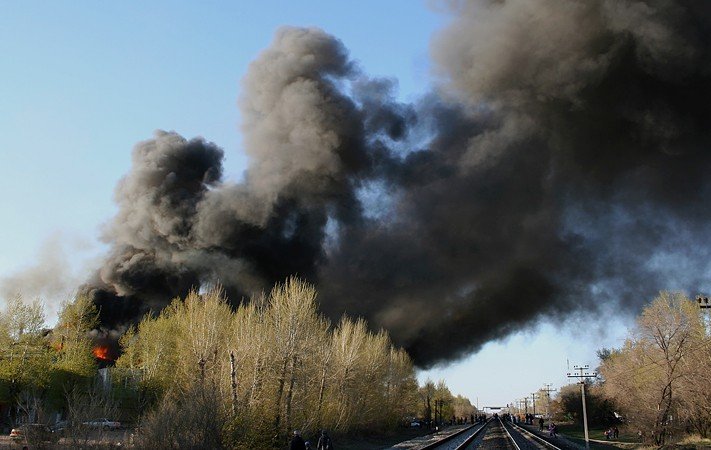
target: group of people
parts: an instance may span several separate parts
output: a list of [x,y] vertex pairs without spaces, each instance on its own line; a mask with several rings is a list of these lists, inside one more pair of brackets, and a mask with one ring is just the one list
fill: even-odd
[[[557,437],[557,426],[552,420],[549,424],[548,429],[550,438],[551,437]],[[541,416],[538,420],[539,427],[539,431],[542,432],[544,431],[544,426],[545,420]]]
[[613,426],[605,431],[605,436],[607,440],[613,439],[617,439],[619,436],[619,430],[617,426]]
[[332,441],[325,429],[321,431],[316,447],[314,447],[312,442],[304,440],[299,430],[295,430],[293,433],[293,437],[290,443],[290,450],[333,450],[333,446]]

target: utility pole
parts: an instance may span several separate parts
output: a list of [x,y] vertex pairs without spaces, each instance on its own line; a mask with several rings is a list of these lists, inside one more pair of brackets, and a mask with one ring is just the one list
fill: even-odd
[[576,378],[580,379],[579,383],[581,386],[583,416],[586,450],[589,450],[589,436],[587,422],[586,402],[585,397],[585,378],[595,377],[598,374],[594,373],[584,372],[589,369],[589,365],[579,366],[576,365],[572,368],[580,373],[576,374],[567,373],[567,378]]
[[[696,299],[699,307],[701,311],[707,310],[708,311],[711,306],[709,302],[709,297],[698,295]],[[704,316],[702,319],[704,326],[704,330],[707,334],[711,332],[708,325],[707,318]]]
[[550,393],[555,391],[555,389],[551,389],[552,383],[547,383],[549,384],[544,384],[544,389],[540,389],[544,392],[546,392],[547,403],[546,404],[546,417],[550,419],[550,413],[549,409],[550,405]]
[[532,398],[533,416],[535,416],[536,412],[535,406],[536,394],[534,393],[531,394]]
[[443,422],[443,408],[444,400],[442,399],[438,399],[436,400],[435,401],[435,420],[438,425],[441,425]]

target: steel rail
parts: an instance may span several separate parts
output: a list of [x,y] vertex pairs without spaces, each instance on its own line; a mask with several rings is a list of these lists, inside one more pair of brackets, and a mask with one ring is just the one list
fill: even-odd
[[[458,436],[459,436],[474,428],[478,424],[474,424],[467,427],[440,440],[431,443],[419,448],[418,450],[430,450],[434,449]],[[483,429],[487,426],[490,420],[489,420],[474,433],[475,436]]]
[[479,434],[480,432],[486,428],[492,419],[488,420],[490,421],[485,422],[483,426],[481,427],[474,433],[461,444],[457,446],[455,450],[462,450],[468,446]]
[[542,438],[534,433],[531,432],[523,427],[521,427],[515,424],[511,425],[518,430],[520,432],[522,432],[530,436],[535,439],[535,440],[540,442],[546,446],[554,450],[563,450],[561,449],[545,439]]
[[501,419],[502,418],[498,418],[501,425],[509,439],[514,445],[516,449],[517,450],[522,450],[513,438]]

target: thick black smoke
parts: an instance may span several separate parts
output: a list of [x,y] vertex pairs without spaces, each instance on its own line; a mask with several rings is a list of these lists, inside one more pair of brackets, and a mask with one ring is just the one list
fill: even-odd
[[709,202],[711,71],[711,4],[705,1],[521,0],[455,2],[452,24],[432,44],[439,83],[432,93],[413,106],[395,102],[393,81],[370,79],[358,70],[339,41],[317,29],[284,28],[250,67],[240,101],[245,149],[251,161],[242,184],[221,182],[222,151],[211,143],[162,132],[135,148],[132,170],[116,189],[120,212],[105,232],[113,251],[88,287],[101,307],[105,326],[116,326],[162,306],[191,287],[220,281],[235,301],[294,273],[318,284],[323,311],[335,318],[344,312],[367,318],[374,328],[383,327],[424,366],[457,358],[545,316],[564,317],[572,313],[613,309],[635,310],[660,288],[699,290],[709,269]]

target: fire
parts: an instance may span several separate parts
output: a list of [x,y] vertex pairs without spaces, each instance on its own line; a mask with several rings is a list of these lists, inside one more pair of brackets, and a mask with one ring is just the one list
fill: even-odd
[[109,348],[106,346],[96,346],[92,351],[92,352],[96,358],[106,361],[112,361],[112,358],[110,356],[109,352]]

